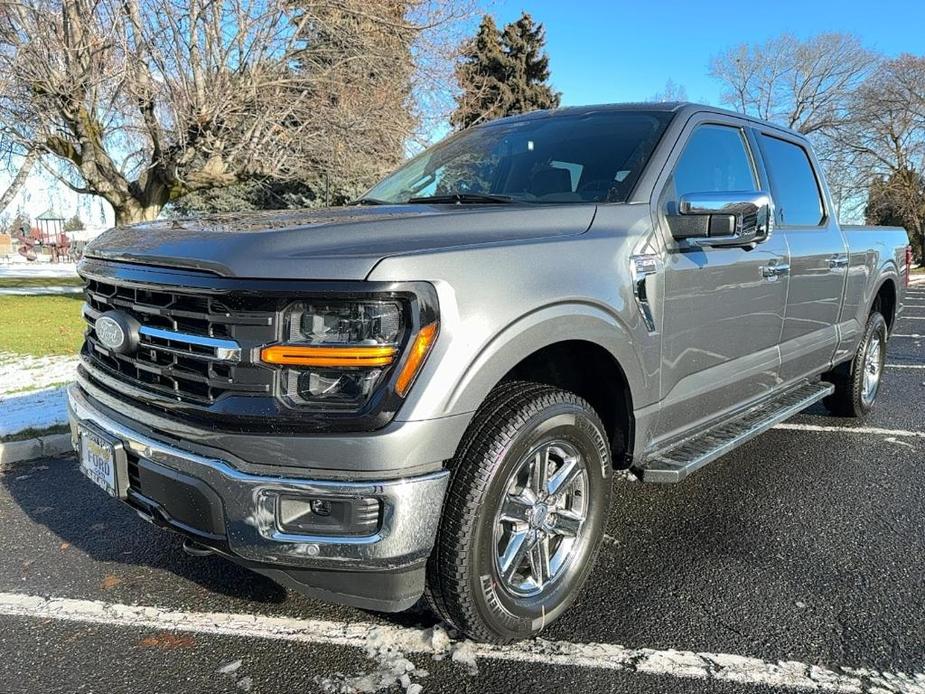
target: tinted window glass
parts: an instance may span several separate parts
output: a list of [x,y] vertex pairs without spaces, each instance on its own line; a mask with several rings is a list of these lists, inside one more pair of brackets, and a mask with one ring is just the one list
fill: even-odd
[[675,184],[678,195],[693,193],[743,191],[757,191],[754,174],[741,131],[736,128],[712,125],[705,125],[696,129],[687,144],[684,151],[675,168],[674,176]]
[[367,192],[364,196],[392,203],[406,203],[410,198],[459,193],[484,193],[509,196],[520,203],[624,202],[673,114],[665,111],[602,110],[583,114],[527,117],[515,120],[503,120],[465,130],[426,150]]
[[772,137],[762,135],[762,146],[768,170],[774,189],[774,200],[781,225],[799,225],[818,226],[823,220],[823,208],[819,188],[806,152],[801,146]]

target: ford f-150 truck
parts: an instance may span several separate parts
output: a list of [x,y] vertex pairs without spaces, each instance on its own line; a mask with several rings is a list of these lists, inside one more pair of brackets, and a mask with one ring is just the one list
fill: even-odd
[[[78,270],[86,282],[86,338],[69,405],[74,442],[85,475],[150,521],[181,533],[189,553],[217,553],[308,595],[370,609],[399,612],[424,597],[438,615],[472,638],[501,643],[534,635],[563,613],[590,574],[609,514],[613,480],[673,483],[820,399],[833,415],[859,417],[870,411],[878,392],[888,338],[902,308],[911,255],[903,229],[840,226],[812,147],[800,134],[745,116],[693,104],[641,104],[558,109],[497,120],[460,132],[416,156],[349,207],[162,220],[111,230],[90,244]],[[791,464],[770,455],[762,464]]]

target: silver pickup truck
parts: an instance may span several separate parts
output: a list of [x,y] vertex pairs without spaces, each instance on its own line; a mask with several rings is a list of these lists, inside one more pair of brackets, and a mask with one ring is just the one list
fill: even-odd
[[438,615],[472,638],[501,643],[534,635],[564,612],[590,574],[608,517],[614,479],[676,484],[702,466],[821,399],[834,416],[864,416],[878,394],[888,338],[903,305],[911,254],[903,229],[839,226],[818,164],[807,141],[794,132],[737,114],[691,104],[574,107],[502,119],[458,133],[412,159],[350,207],[167,220],[109,230],[90,245],[78,270],[86,281],[86,339],[69,402],[74,443],[85,475],[150,521],[181,533],[191,554],[217,553],[309,595],[370,609],[399,612],[424,597]]

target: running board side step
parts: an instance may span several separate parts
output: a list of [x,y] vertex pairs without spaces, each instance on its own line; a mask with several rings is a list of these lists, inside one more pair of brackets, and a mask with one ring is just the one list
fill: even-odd
[[805,382],[770,400],[762,403],[689,439],[684,440],[663,452],[652,455],[637,472],[642,481],[650,483],[676,483],[685,479],[688,475],[742,444],[822,399],[834,391],[833,384],[821,382]]

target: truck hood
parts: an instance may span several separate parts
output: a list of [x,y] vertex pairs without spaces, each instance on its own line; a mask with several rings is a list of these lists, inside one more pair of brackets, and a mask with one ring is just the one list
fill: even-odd
[[522,242],[540,238],[580,234],[588,229],[596,211],[595,205],[416,205],[360,206],[314,210],[293,210],[217,215],[156,221],[109,229],[88,245],[84,255],[95,258],[208,271],[227,277],[254,278],[351,280],[365,279],[378,262],[387,257],[489,244]]

